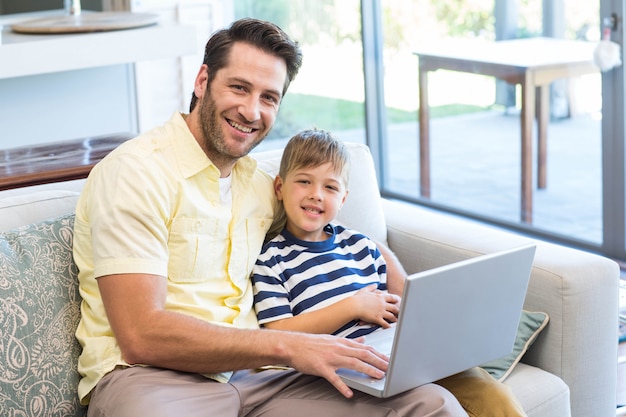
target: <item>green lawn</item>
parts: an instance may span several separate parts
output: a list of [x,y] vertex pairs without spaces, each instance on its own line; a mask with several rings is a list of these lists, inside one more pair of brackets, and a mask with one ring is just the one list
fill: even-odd
[[[364,103],[318,96],[293,93],[288,93],[284,99],[274,128],[270,137],[289,137],[299,130],[314,127],[333,131],[360,128],[364,126]],[[444,117],[487,110],[491,108],[465,104],[450,104],[441,106],[431,106],[431,118]],[[387,108],[388,122],[393,123],[412,122],[417,120],[417,110],[409,111],[393,108]]]

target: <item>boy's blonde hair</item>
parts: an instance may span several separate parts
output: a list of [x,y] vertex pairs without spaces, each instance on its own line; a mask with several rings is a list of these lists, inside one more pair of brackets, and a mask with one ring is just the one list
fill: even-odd
[[330,162],[336,174],[340,176],[343,181],[347,189],[349,182],[350,161],[348,151],[343,143],[337,139],[328,131],[317,129],[309,129],[300,132],[291,138],[284,150],[279,169],[279,176],[285,180],[287,174],[296,169],[316,167],[324,164]]

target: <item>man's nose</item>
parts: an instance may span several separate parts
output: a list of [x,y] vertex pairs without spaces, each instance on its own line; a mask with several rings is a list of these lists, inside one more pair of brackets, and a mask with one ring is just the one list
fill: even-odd
[[260,119],[260,109],[259,98],[252,95],[250,95],[241,103],[238,110],[244,119],[249,122],[253,122]]

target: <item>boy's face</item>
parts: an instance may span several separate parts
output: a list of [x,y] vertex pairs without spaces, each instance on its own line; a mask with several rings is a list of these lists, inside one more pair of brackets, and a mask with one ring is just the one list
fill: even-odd
[[347,194],[346,185],[341,175],[335,171],[330,162],[316,167],[298,168],[288,173],[284,179],[277,176],[275,180],[275,191],[278,199],[282,201],[287,215],[286,229],[298,239],[308,241],[323,241],[329,237],[324,233],[323,228],[336,217],[339,210],[345,201]]

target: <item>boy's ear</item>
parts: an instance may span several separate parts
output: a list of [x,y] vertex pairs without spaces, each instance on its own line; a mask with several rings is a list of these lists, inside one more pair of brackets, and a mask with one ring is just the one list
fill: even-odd
[[282,194],[282,188],[283,182],[281,178],[277,175],[274,180],[274,191],[276,196],[279,201],[283,199]]
[[350,191],[346,190],[341,202],[340,207],[341,208],[342,208],[347,198],[349,192]]

